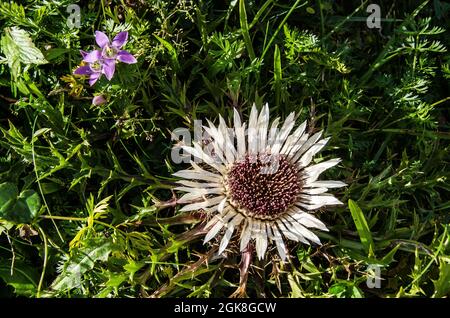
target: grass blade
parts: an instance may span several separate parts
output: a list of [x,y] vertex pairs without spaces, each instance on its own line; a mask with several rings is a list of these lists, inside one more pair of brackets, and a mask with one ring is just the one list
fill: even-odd
[[242,33],[247,50],[250,57],[251,61],[255,60],[256,57],[254,52],[253,47],[249,33],[249,28],[248,24],[247,17],[244,0],[240,0],[239,5],[240,26],[241,26]]
[[281,63],[281,56],[280,51],[278,45],[275,45],[274,58],[274,82],[276,101],[276,105],[278,106],[280,105],[281,91],[282,70]]
[[349,199],[348,204],[350,211],[358,233],[361,241],[365,249],[369,256],[373,255],[374,248],[374,244],[371,233],[369,228],[365,217],[362,211],[355,201]]
[[[278,26],[275,32],[270,39],[268,43],[265,47],[261,57],[261,61],[262,60],[273,42],[276,37],[285,24],[287,20],[293,12],[298,6],[301,0],[297,0],[288,12],[282,21]],[[299,7],[302,7],[308,3],[309,2],[305,2]]]
[[180,65],[178,59],[178,55],[176,50],[169,42],[154,34],[154,37],[167,49],[171,59],[175,71],[177,71],[180,69]]
[[[262,15],[264,12],[273,1],[274,0],[267,0],[261,7],[258,11],[250,24],[249,29],[252,29],[260,19]],[[269,11],[270,13],[270,10]]]

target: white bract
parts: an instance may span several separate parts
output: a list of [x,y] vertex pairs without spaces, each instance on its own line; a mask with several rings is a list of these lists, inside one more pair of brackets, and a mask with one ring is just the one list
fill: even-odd
[[205,151],[197,141],[191,146],[182,146],[185,151],[202,162],[198,164],[191,160],[191,169],[178,171],[174,175],[183,179],[177,182],[181,185],[175,189],[186,193],[177,202],[185,205],[180,211],[192,211],[203,210],[210,219],[205,228],[209,231],[204,239],[205,243],[222,233],[218,254],[221,254],[227,247],[234,234],[239,237],[240,251],[244,250],[250,242],[254,242],[258,259],[263,258],[270,243],[274,243],[282,260],[286,259],[288,253],[283,240],[284,238],[298,242],[321,244],[319,238],[309,229],[327,230],[325,224],[312,215],[312,211],[328,205],[343,204],[326,191],[331,188],[337,188],[347,185],[340,181],[318,181],[320,173],[340,163],[340,159],[332,159],[316,164],[311,164],[313,158],[328,142],[329,138],[321,139],[322,131],[311,136],[305,131],[306,121],[295,129],[295,113],[291,113],[280,127],[280,118],[275,119],[269,126],[269,108],[267,103],[260,112],[253,105],[248,123],[242,123],[239,113],[234,110],[234,127],[229,128],[221,116],[218,127],[209,122],[209,126],[203,127],[211,137],[210,152]]

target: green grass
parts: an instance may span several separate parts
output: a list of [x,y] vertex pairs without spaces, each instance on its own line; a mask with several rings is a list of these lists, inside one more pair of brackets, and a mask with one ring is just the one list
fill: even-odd
[[[310,131],[324,129],[330,143],[316,161],[337,157],[344,159],[339,166],[326,172],[325,178],[345,181],[349,187],[333,192],[345,205],[316,212],[331,231],[317,233],[323,243],[322,247],[288,244],[294,257],[288,264],[254,261],[245,292],[249,297],[446,297],[450,291],[450,154],[449,92],[450,64],[448,23],[450,7],[445,1],[378,1],[383,17],[381,30],[366,27],[366,2],[356,1],[170,1],[148,0],[78,2],[81,8],[81,28],[68,28],[66,7],[76,0],[2,2],[0,6],[0,297],[227,297],[239,293],[239,255],[211,261],[218,245],[202,245],[203,234],[195,225],[201,222],[196,214],[183,214],[175,203],[173,172],[186,166],[171,162],[171,131],[179,127],[193,129],[195,119],[218,121],[219,113],[231,124],[234,106],[247,118],[253,103],[260,107],[268,101],[272,116],[285,118],[292,110],[299,113],[299,120],[308,120]],[[120,64],[111,83],[104,78],[91,88],[85,79],[71,75],[81,61],[79,50],[93,49],[95,29],[111,35],[127,29],[130,38],[125,48],[137,57],[139,63],[131,65]],[[380,267],[381,288],[368,288],[369,265]],[[91,97],[102,93],[109,102],[100,106],[91,106]]]

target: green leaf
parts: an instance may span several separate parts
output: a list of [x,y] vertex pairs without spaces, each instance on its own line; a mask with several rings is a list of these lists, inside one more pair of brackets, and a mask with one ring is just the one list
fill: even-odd
[[339,298],[360,298],[364,297],[364,296],[361,291],[354,283],[355,282],[347,282],[343,281],[334,284],[329,288],[328,292],[333,295],[334,295]]
[[304,297],[301,289],[298,283],[295,278],[292,274],[288,274],[288,282],[290,286],[291,290],[291,292],[290,297],[295,298],[300,298]]
[[400,246],[400,244],[398,244],[389,252],[381,259],[380,263],[386,266],[393,262],[394,261],[394,257],[396,253]]
[[5,54],[6,59],[12,75],[13,79],[17,78],[20,72],[20,63],[19,54],[15,45],[13,41],[10,36],[5,34],[1,37],[0,44],[1,51]]
[[39,276],[35,268],[27,265],[20,261],[15,261],[13,269],[11,276],[11,269],[6,260],[0,258],[0,278],[8,285],[12,286],[15,290],[15,294],[21,296],[31,297],[35,296],[37,287],[37,282]]
[[338,296],[336,297],[341,297],[341,295],[345,294],[347,287],[345,284],[337,283],[330,287],[328,291],[329,293]]
[[364,296],[360,289],[356,286],[353,286],[351,290],[351,298],[363,298]]
[[21,192],[19,196],[17,196],[17,185],[10,183],[2,183],[0,186],[0,218],[17,223],[30,223],[39,213],[41,206],[41,200],[39,195],[33,190],[26,190]]
[[110,271],[109,275],[109,279],[106,284],[107,287],[111,287],[117,290],[117,289],[123,282],[127,280],[128,276],[128,275],[121,273],[111,273]]
[[[249,29],[252,29],[255,25],[261,21],[261,17],[263,14],[269,7],[273,2],[275,0],[266,0],[265,3],[259,6],[259,10],[258,11],[253,18],[253,19],[249,26]],[[270,9],[269,10],[270,12]]]
[[0,185],[0,218],[4,218],[6,214],[12,207],[15,203],[17,198],[18,192],[17,186],[14,184],[9,182],[5,182],[1,184]]
[[278,45],[275,45],[274,56],[274,85],[275,89],[276,103],[278,107],[280,105],[281,91],[282,70],[281,63],[281,56],[280,51]]
[[14,224],[5,220],[1,220],[0,218],[0,235],[2,235],[2,233],[10,230],[14,225]]
[[374,244],[371,233],[369,228],[365,217],[362,211],[354,200],[349,199],[348,203],[351,214],[357,230],[361,241],[365,249],[369,256],[373,255],[374,248]]
[[6,34],[9,35],[16,47],[19,53],[19,58],[21,63],[28,64],[43,64],[47,63],[47,62],[42,53],[34,44],[31,39],[30,35],[26,31],[16,27],[6,28],[5,31]]
[[50,194],[61,190],[61,186],[55,183],[49,182],[47,183],[41,183],[42,191],[43,194]]
[[29,36],[28,32],[17,27],[4,28],[4,34],[1,39],[1,44],[2,50],[5,55],[12,74],[13,78],[17,78],[20,73],[20,63],[27,64],[25,65],[34,64],[38,65],[47,63],[47,62],[42,53],[34,44]]
[[70,49],[62,48],[52,48],[46,52],[46,57],[48,61],[50,61],[54,60],[63,55],[66,53],[70,52]]
[[438,298],[443,297],[449,294],[450,294],[450,257],[439,257],[440,262],[439,271],[439,277],[437,280],[433,281],[435,291],[434,292],[433,296],[434,298]]
[[240,0],[239,3],[239,8],[240,24],[245,44],[250,57],[251,61],[255,60],[256,57],[254,52],[253,47],[249,33],[249,28],[247,20],[247,17],[244,0]]
[[173,65],[175,71],[177,71],[180,69],[180,65],[178,59],[178,55],[176,50],[169,42],[154,34],[154,37],[167,49],[169,54],[171,58],[171,61]]
[[135,273],[139,271],[141,268],[145,266],[145,263],[143,262],[135,261],[131,259],[129,259],[128,262],[128,264],[124,265],[124,268],[129,274],[130,279],[133,280]]
[[39,194],[32,190],[25,190],[20,194],[16,203],[12,210],[10,215],[16,222],[21,223],[30,223],[38,214],[40,210],[41,206],[41,200]]
[[51,285],[51,290],[55,292],[62,292],[80,286],[82,275],[93,269],[95,262],[100,261],[107,261],[109,254],[114,250],[114,245],[112,241],[109,240],[105,241],[95,241],[94,245],[77,250],[71,258],[67,261],[62,272]]

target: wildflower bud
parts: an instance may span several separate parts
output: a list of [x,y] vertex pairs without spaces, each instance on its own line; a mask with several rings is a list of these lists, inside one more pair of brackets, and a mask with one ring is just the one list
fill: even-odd
[[92,103],[93,105],[98,106],[106,103],[107,101],[104,97],[103,95],[98,95],[93,98]]

